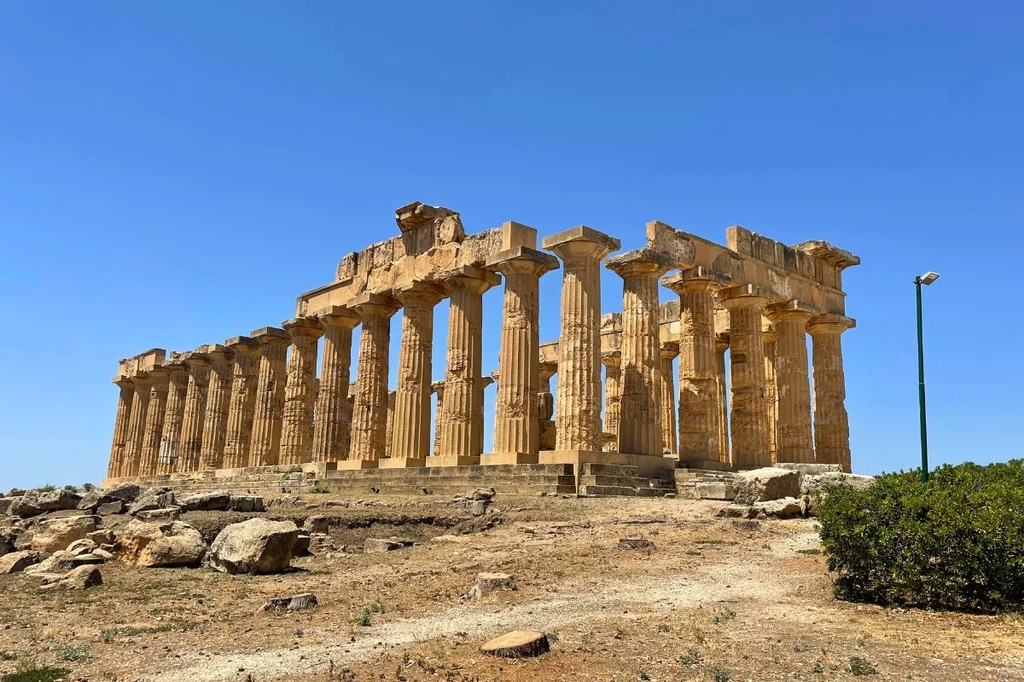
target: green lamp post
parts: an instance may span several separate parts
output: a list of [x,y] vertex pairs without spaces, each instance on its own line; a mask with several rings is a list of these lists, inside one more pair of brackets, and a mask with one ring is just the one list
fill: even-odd
[[923,341],[922,300],[922,285],[930,285],[939,278],[939,273],[929,271],[915,278],[917,311],[918,368],[919,372],[919,399],[920,421],[921,455],[921,483],[927,483],[928,476],[927,434]]

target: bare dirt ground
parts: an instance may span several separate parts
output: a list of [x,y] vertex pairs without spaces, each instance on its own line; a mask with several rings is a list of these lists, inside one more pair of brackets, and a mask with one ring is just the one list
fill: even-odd
[[[887,609],[835,601],[813,521],[736,521],[715,518],[718,503],[670,499],[576,499],[498,497],[498,524],[491,528],[442,499],[380,500],[371,506],[323,510],[273,508],[268,517],[334,514],[343,525],[332,530],[332,542],[340,549],[293,560],[294,572],[270,576],[229,576],[206,569],[141,569],[112,564],[102,566],[104,585],[82,592],[39,592],[38,580],[26,575],[0,576],[0,671],[11,671],[20,659],[71,668],[68,680],[123,680],[160,682],[346,680],[439,680],[531,682],[542,680],[849,680],[1024,680],[1024,620],[1016,616],[984,616]],[[504,660],[481,655],[480,644],[510,629],[540,629],[552,636],[552,651],[534,660]],[[482,570],[513,573],[520,589],[470,601],[461,597]],[[309,591],[316,593],[321,606],[306,613],[263,613],[259,609],[267,598]],[[361,554],[362,539],[392,535],[414,538],[414,547],[389,553]],[[181,518],[210,534],[242,514],[190,513]],[[618,539],[643,536],[657,544],[654,550],[619,550]]]

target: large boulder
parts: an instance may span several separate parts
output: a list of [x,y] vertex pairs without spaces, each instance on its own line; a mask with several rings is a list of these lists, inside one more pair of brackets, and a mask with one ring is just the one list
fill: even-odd
[[13,497],[0,497],[0,516],[7,515],[11,506],[17,498]]
[[36,501],[37,506],[45,512],[61,510],[76,509],[83,496],[63,488],[40,493]]
[[41,514],[45,511],[37,504],[37,495],[34,491],[30,491],[29,493],[16,497],[9,507],[8,513],[12,516],[17,516],[21,518],[27,518]]
[[217,536],[211,546],[208,556],[208,563],[218,570],[232,574],[243,573],[276,573],[288,568],[299,532],[297,527],[292,521],[272,521],[260,518],[254,518],[247,521],[226,526]]
[[768,467],[738,473],[735,478],[736,493],[733,503],[747,505],[790,497],[797,498],[800,494],[800,472],[793,470]]
[[867,475],[851,474],[840,472],[827,472],[815,475],[805,475],[801,477],[800,486],[800,493],[807,495],[813,495],[830,486],[837,485],[843,485],[851,487],[857,490],[864,490],[875,484],[875,477]]
[[175,497],[173,492],[167,488],[150,488],[145,491],[131,506],[128,513],[134,515],[142,511],[146,511],[167,508],[175,506]]
[[216,491],[199,492],[188,495],[177,501],[177,505],[180,506],[183,512],[196,511],[220,511],[229,509],[231,501],[231,496],[229,492],[222,490]]
[[32,565],[37,563],[39,559],[37,553],[32,551],[20,551],[7,554],[0,558],[0,575],[5,575],[19,572]]
[[153,567],[197,566],[206,552],[206,545],[199,531],[186,523],[175,521],[160,523],[146,522],[134,519],[121,532],[117,544],[117,552],[120,560],[136,566]]
[[258,495],[232,495],[230,498],[230,503],[228,508],[230,511],[245,512],[262,512],[266,510],[263,497]]
[[754,510],[760,510],[765,516],[770,517],[784,519],[797,517],[802,515],[803,509],[799,500],[792,497],[778,499],[762,502],[758,502],[753,505]]
[[44,576],[41,586],[44,589],[56,588],[69,589],[86,589],[103,584],[101,571],[95,565],[82,565],[63,575],[52,575]]
[[133,503],[138,499],[142,491],[138,484],[129,482],[124,482],[102,491],[103,495],[104,501],[119,500],[126,503]]
[[95,512],[100,505],[103,504],[103,492],[97,489],[90,490],[82,497],[77,506],[78,509],[84,511]]
[[0,528],[0,556],[13,552],[17,549],[15,545],[17,538],[21,533],[21,529],[15,528]]
[[31,541],[32,550],[49,553],[64,549],[76,540],[86,538],[88,534],[96,530],[96,517],[89,515],[80,515],[46,520],[40,523],[38,527],[34,529]]

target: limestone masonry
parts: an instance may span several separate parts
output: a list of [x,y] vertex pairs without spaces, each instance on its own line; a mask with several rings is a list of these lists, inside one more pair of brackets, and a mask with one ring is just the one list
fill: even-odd
[[[601,494],[626,494],[644,479],[652,490],[668,492],[678,471],[749,469],[780,463],[836,464],[851,471],[841,335],[856,322],[845,314],[842,270],[860,263],[857,256],[819,240],[788,246],[736,226],[727,229],[725,247],[659,222],[647,223],[645,247],[617,255],[620,240],[583,225],[539,240],[535,229],[513,222],[468,235],[457,212],[416,202],[396,210],[399,235],[343,257],[331,283],[298,296],[294,318],[181,354],[156,348],[121,361],[115,381],[119,392],[107,478],[179,482],[249,476],[264,468],[296,467],[330,483],[362,470],[423,469],[423,481],[462,473],[474,480],[499,478],[528,487],[547,473],[559,479],[556,488]],[[502,325],[497,372],[482,376],[482,294],[502,287]],[[539,337],[539,280],[561,266],[560,339],[542,344]],[[450,298],[444,381],[433,381],[434,307]],[[621,312],[602,314],[600,281],[605,268],[623,281]],[[493,380],[497,389],[492,452],[483,452],[484,390]],[[390,317],[402,310],[396,387],[389,387]],[[383,471],[366,481],[409,480],[409,476]],[[660,287],[673,291],[679,299],[659,305]],[[358,348],[351,335],[360,328]]]

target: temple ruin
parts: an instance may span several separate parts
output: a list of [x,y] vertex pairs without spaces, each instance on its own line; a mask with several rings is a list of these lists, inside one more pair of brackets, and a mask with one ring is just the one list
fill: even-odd
[[[727,228],[725,247],[657,221],[646,224],[646,246],[619,255],[620,240],[583,225],[538,240],[537,230],[515,222],[468,235],[457,212],[416,202],[396,210],[397,236],[341,258],[332,282],[299,296],[294,316],[280,324],[181,353],[155,348],[120,362],[114,382],[120,389],[107,480],[138,479],[171,486],[202,487],[204,481],[268,488],[291,472],[331,488],[371,485],[376,489],[414,490],[474,483],[587,494],[656,494],[673,491],[680,477],[783,463],[833,463],[851,470],[841,336],[856,323],[846,315],[841,273],[860,259],[821,240],[787,246],[737,226]],[[500,285],[504,293],[497,371],[483,376],[483,293]],[[560,338],[543,344],[539,335],[539,279],[561,268]],[[434,307],[450,298],[446,366],[442,382],[433,380]],[[621,312],[601,314],[601,276],[622,279]],[[390,319],[402,310],[396,387],[389,387]],[[484,452],[484,388],[496,382],[493,447]],[[677,295],[671,303],[659,304],[660,286]],[[353,350],[353,331],[359,327],[359,344]]]

